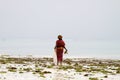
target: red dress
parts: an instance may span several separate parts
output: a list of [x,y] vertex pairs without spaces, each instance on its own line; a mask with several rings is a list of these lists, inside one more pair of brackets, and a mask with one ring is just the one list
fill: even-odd
[[60,61],[60,63],[63,59],[63,52],[65,45],[65,44],[63,40],[57,40],[56,43],[56,49],[57,57],[57,61]]

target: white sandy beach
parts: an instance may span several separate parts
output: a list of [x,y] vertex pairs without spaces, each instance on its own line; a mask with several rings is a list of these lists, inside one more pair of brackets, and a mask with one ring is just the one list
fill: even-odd
[[120,80],[120,60],[111,60],[105,59],[101,60],[92,58],[72,58],[68,59],[68,58],[64,60],[63,66],[55,66],[54,67],[52,58],[37,58],[31,57],[33,58],[27,57],[20,57],[22,58],[15,57],[11,57],[1,56],[0,59],[0,80]]

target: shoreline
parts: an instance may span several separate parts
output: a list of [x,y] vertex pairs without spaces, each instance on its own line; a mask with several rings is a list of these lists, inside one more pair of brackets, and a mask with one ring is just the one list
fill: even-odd
[[[1,56],[6,57],[20,58],[53,58],[53,54],[52,56],[47,56],[33,55],[29,54],[31,55],[14,55],[4,54],[0,54],[0,58]],[[92,59],[105,60],[120,60],[120,58],[108,57],[74,57],[76,56],[72,57],[73,56],[69,57],[70,56],[66,57],[66,53],[64,57],[63,55],[63,59],[68,59],[66,58],[71,59]]]

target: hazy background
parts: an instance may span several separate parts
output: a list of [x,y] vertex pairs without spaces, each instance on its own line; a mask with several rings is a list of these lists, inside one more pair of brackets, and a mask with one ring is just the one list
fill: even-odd
[[69,50],[69,55],[65,55],[65,56],[78,57],[109,57],[120,58],[120,0],[0,0],[0,54],[25,55],[34,54],[32,55],[48,56],[52,56],[55,43],[58,34],[62,34],[66,43],[66,45]]

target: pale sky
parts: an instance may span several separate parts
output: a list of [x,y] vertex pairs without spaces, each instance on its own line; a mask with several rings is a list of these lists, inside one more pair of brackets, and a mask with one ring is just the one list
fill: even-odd
[[55,38],[58,34],[62,34],[66,39],[81,40],[120,40],[120,0],[0,0],[0,39],[5,38],[40,38],[44,40],[45,39]]

